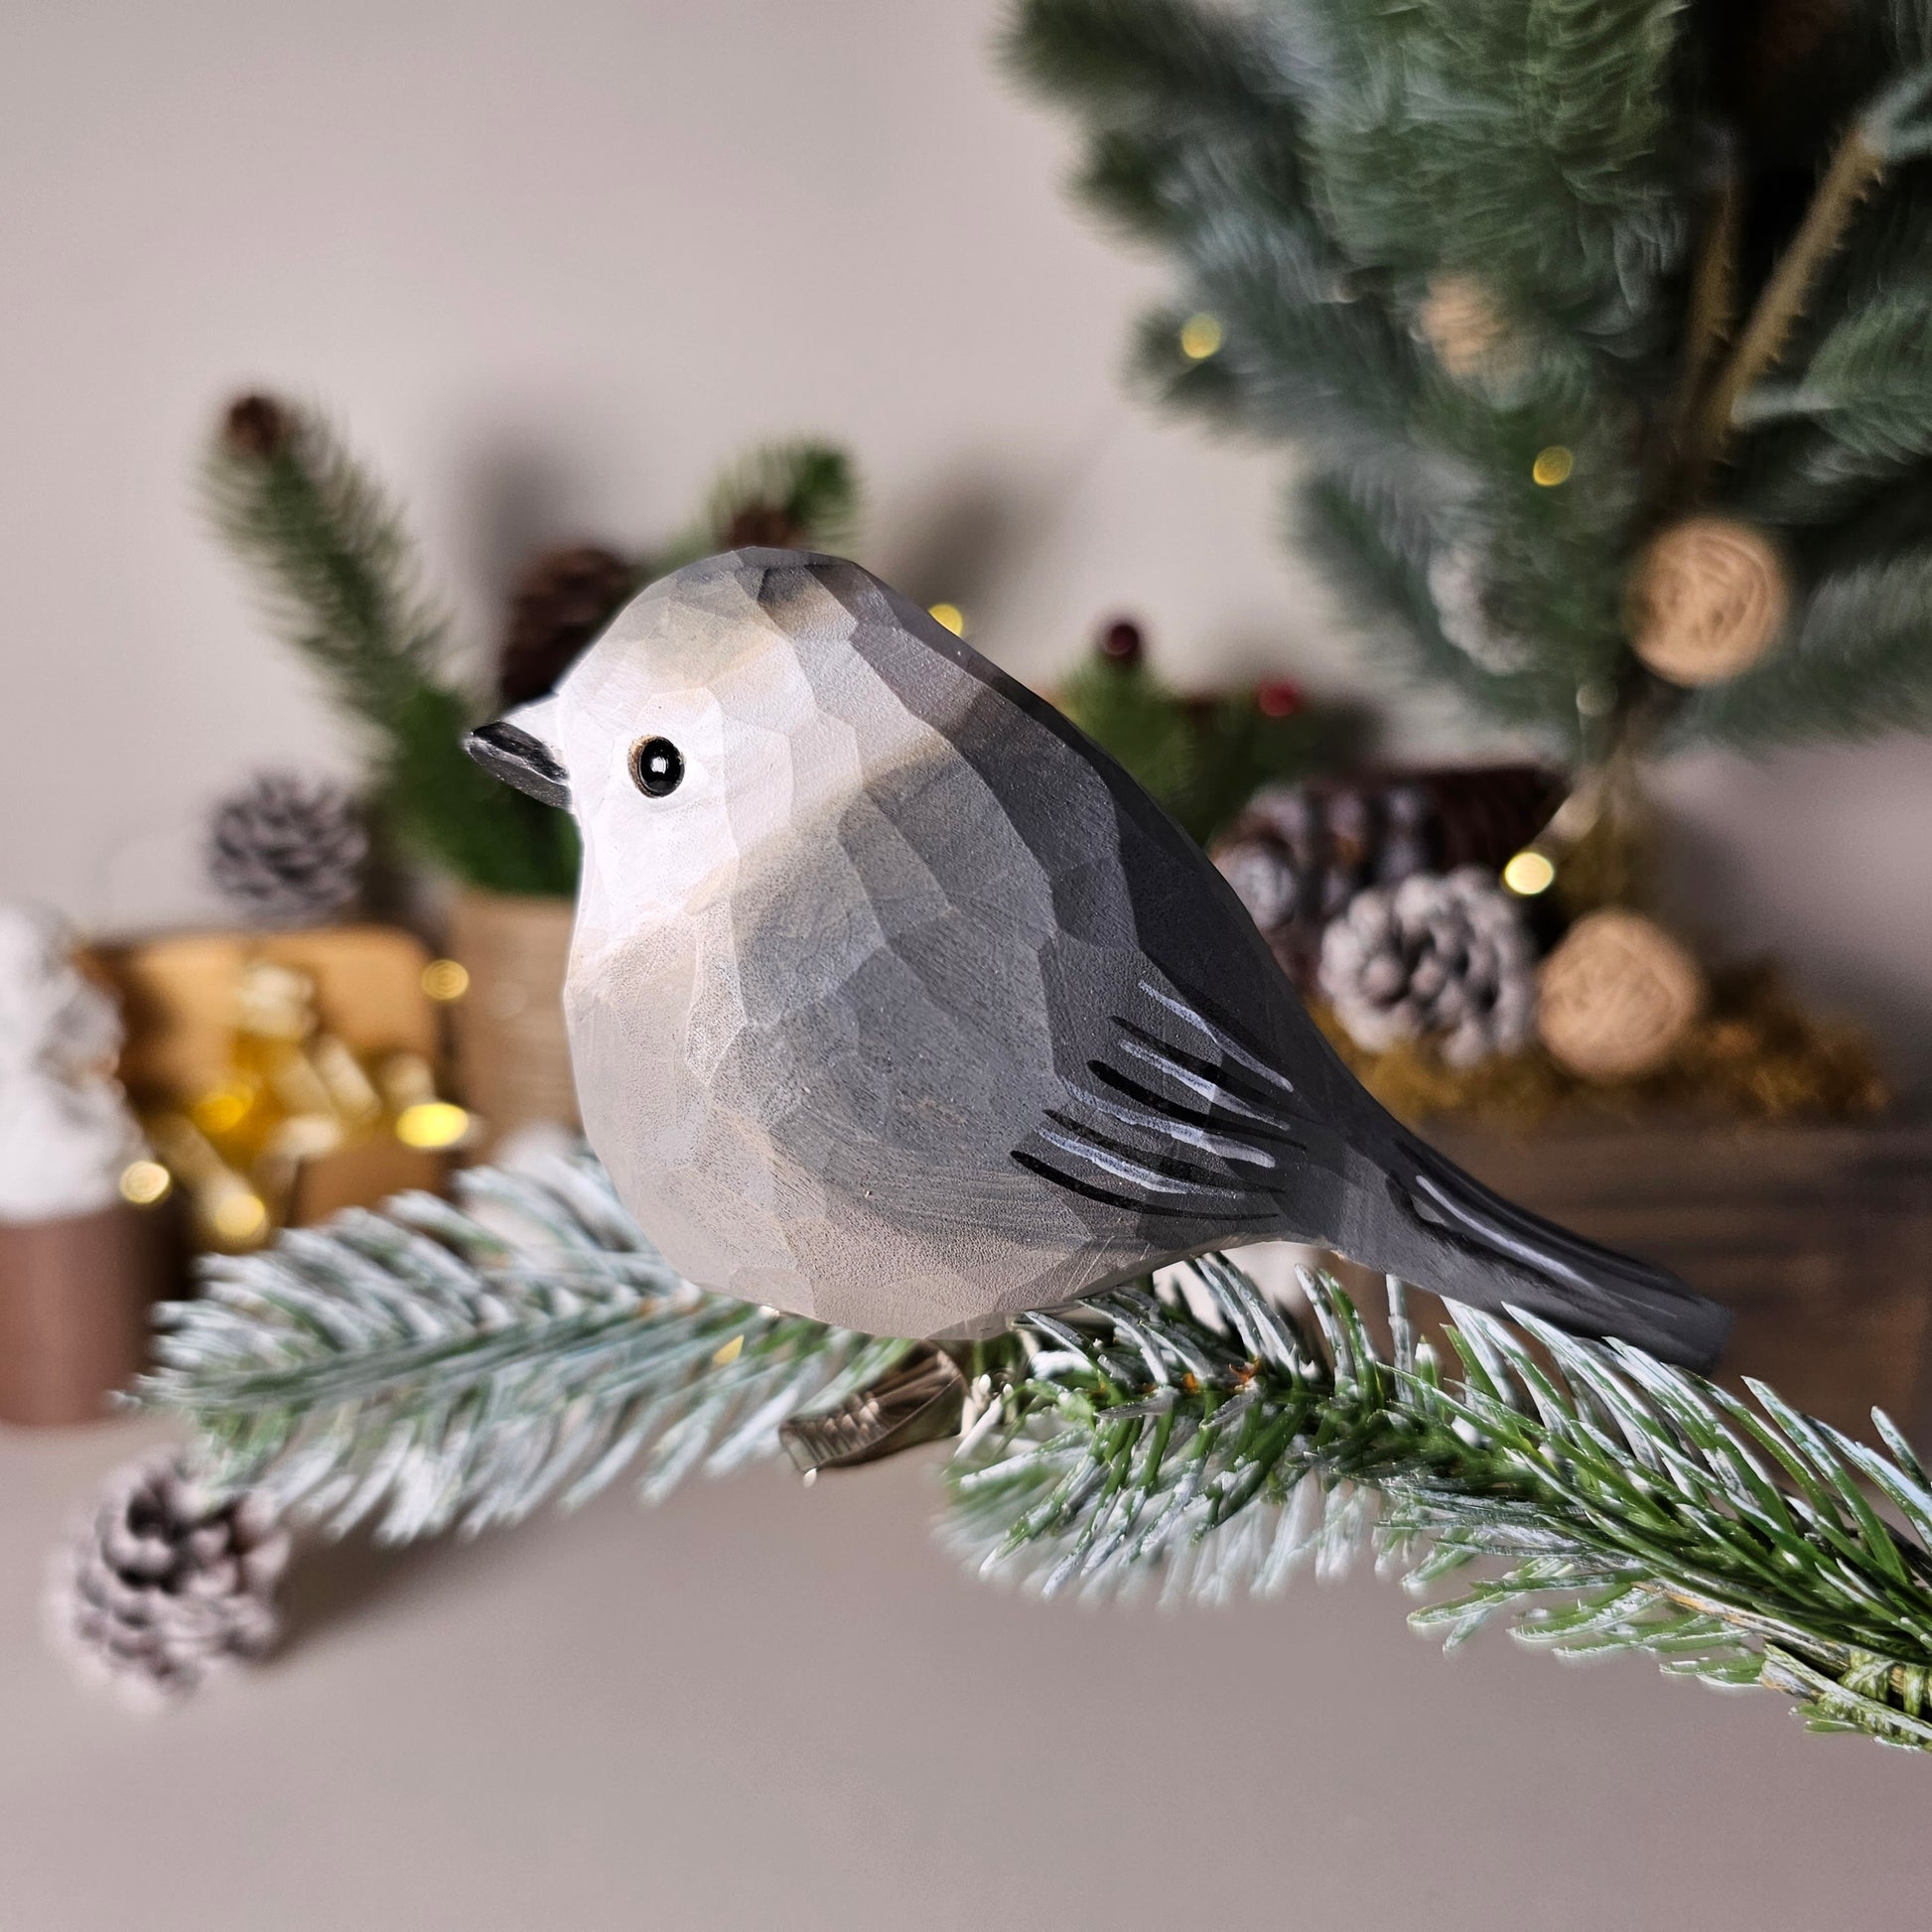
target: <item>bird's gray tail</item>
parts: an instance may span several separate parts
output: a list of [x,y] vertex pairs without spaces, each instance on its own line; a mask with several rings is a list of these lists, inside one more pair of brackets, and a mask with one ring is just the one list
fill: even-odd
[[[1704,1371],[1715,1364],[1731,1323],[1728,1311],[1697,1293],[1668,1270],[1600,1246],[1511,1204],[1419,1141],[1405,1134],[1400,1172],[1390,1177],[1421,1240],[1413,1271],[1399,1263],[1391,1269],[1429,1290],[1495,1312],[1513,1305],[1575,1334],[1625,1339],[1663,1360]],[[1379,1258],[1359,1256],[1379,1268]]]

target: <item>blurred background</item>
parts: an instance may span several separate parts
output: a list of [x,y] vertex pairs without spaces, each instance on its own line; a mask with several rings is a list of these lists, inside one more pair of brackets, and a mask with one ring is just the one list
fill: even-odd
[[[1,486],[13,545],[5,590],[23,731],[0,777],[10,826],[4,890],[54,902],[87,924],[170,920],[198,910],[200,815],[238,772],[260,763],[348,764],[303,669],[269,644],[197,508],[193,471],[223,401],[260,384],[325,404],[397,491],[479,657],[496,637],[509,577],[541,544],[671,530],[727,456],[767,437],[815,432],[852,450],[868,482],[864,560],[910,595],[966,609],[976,642],[1023,677],[1049,680],[1117,611],[1143,618],[1166,668],[1190,685],[1276,669],[1380,695],[1340,598],[1282,546],[1280,458],[1211,442],[1122,394],[1126,323],[1164,281],[1159,264],[1112,245],[1060,193],[1073,143],[991,68],[992,7],[774,9],[748,2],[689,12],[638,6],[348,8],[312,21],[275,8],[20,8],[9,66],[8,445],[23,455]],[[1904,1077],[1923,1081],[1932,915],[1917,838],[1932,803],[1932,755],[1909,739],[1751,762],[1703,755],[1669,770],[1668,794],[1696,854],[1691,908],[1742,949],[1776,947],[1806,985],[1870,1017]],[[1496,744],[1443,706],[1406,695],[1386,707],[1398,745],[1433,756]]]
[[[102,1098],[70,1187],[15,1136],[0,1268],[33,1291],[11,1313],[10,1423],[89,1415],[132,1364],[142,1306],[189,1248],[237,1251],[563,1120],[552,1013],[571,861],[516,819],[464,850],[467,800],[412,758],[457,707],[537,693],[630,588],[727,540],[837,542],[1107,741],[1203,838],[1370,1084],[1521,1198],[1676,1265],[1744,1311],[1738,1362],[1851,1428],[1874,1399],[1921,1421],[1932,1040],[1932,749],[1907,730],[1735,750],[1708,740],[1644,766],[1641,828],[1549,830],[1565,800],[1590,802],[1591,740],[1480,702],[1376,644],[1387,621],[1312,562],[1291,483],[1313,462],[1278,423],[1243,441],[1153,406],[1126,373],[1132,319],[1172,298],[1184,362],[1240,370],[1238,328],[1157,254],[1124,248],[1065,193],[1079,143],[994,61],[995,5],[591,4],[91,4],[9,7],[0,106],[8,755],[0,764],[0,899],[52,910],[8,936],[17,1031],[45,1008],[77,1068],[119,1028],[133,1123]],[[99,1474],[166,1430],[150,1422],[0,1431],[0,1797],[15,1924],[557,1926],[1154,1924],[1209,1900],[1219,1922],[1810,1925],[1859,1877],[1862,1924],[1915,1924],[1901,1839],[1921,1772],[1864,1744],[1800,1742],[1771,1698],[1721,1702],[1627,1661],[1578,1677],[1489,1641],[1452,1671],[1409,1635],[1388,1585],[1171,1618],[1041,1607],[971,1584],[929,1547],[917,1457],[800,1491],[769,1468],[640,1517],[621,1496],[483,1544],[348,1555],[293,1587],[283,1661],[143,1729],[71,1689],[35,1634],[41,1557]],[[1555,1035],[1551,966],[1591,915],[1634,918],[1650,1006]],[[1412,940],[1489,962],[1453,1010],[1362,991],[1404,881],[1469,878],[1422,905]],[[402,601],[333,651],[315,617],[355,604],[315,562],[334,543]],[[1569,447],[1534,440],[1538,487],[1575,491]],[[28,1349],[80,1305],[97,1295],[52,1370]]]

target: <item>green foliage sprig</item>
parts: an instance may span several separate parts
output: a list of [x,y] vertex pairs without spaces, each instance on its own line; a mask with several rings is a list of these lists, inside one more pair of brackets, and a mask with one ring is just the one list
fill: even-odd
[[1198,842],[1205,844],[1265,785],[1306,776],[1320,763],[1341,757],[1357,721],[1339,710],[1310,710],[1299,688],[1283,680],[1248,693],[1230,692],[1204,699],[1188,699],[1165,685],[1140,656],[1121,662],[1097,650],[1078,666],[1056,694],[1057,705],[1075,725],[1116,759]]
[[[1917,2],[1821,20],[1801,73],[1770,15],[1650,0],[1420,0],[1397,8],[1324,0],[1222,6],[1210,0],[1016,0],[1002,54],[1021,81],[1075,112],[1086,135],[1075,190],[1107,224],[1172,264],[1175,290],[1134,333],[1135,379],[1165,403],[1298,456],[1293,540],[1312,550],[1349,592],[1368,633],[1504,725],[1535,730],[1576,757],[1601,755],[1617,732],[1656,748],[1703,737],[1746,746],[1932,724],[1932,630],[1924,516],[1932,494],[1932,42]],[[1689,700],[1644,670],[1628,637],[1631,571],[1657,528],[1697,505],[1742,516],[1775,532],[1794,576],[1793,623],[1756,672]],[[1188,318],[1213,317],[1207,350]]]
[[[375,801],[409,847],[469,886],[508,894],[562,896],[574,891],[579,857],[571,819],[492,780],[462,752],[463,737],[490,708],[454,668],[448,614],[424,588],[417,550],[393,501],[319,412],[271,396],[244,397],[228,409],[205,465],[206,495],[214,528],[249,571],[271,625],[317,669],[333,702],[362,728],[373,751]],[[741,543],[836,543],[848,540],[856,523],[859,490],[849,457],[827,444],[799,441],[751,452],[727,470],[712,487],[703,512],[675,542],[637,566],[638,585],[702,554]]]
[[[1450,1372],[1393,1285],[1387,1348],[1332,1281],[1306,1276],[1307,1314],[1277,1307],[1220,1257],[1187,1268],[1178,1294],[1122,1290],[1070,1311],[1027,1316],[1007,1341],[978,1350],[942,1534],[976,1570],[1048,1591],[1102,1595],[1152,1587],[1189,1602],[1278,1589],[1304,1565],[1334,1572],[1370,1549],[1402,1566],[1421,1592],[1460,1575],[1460,1593],[1431,1598],[1413,1620],[1454,1644],[1493,1622],[1563,1655],[1629,1649],[1710,1683],[1782,1690],[1812,1725],[1932,1749],[1932,1476],[1886,1418],[1873,1417],[1885,1453],[1798,1414],[1762,1386],[1753,1405],[1631,1348],[1582,1342],[1542,1324],[1453,1311]],[[265,1254],[210,1262],[205,1296],[170,1308],[143,1400],[194,1422],[217,1481],[258,1485],[295,1514],[342,1529],[375,1511],[393,1540],[513,1521],[546,1500],[579,1501],[634,1464],[651,1499],[687,1476],[777,1454],[779,1424],[874,1386],[909,1348],[710,1296],[672,1276],[629,1221],[594,1163],[465,1176],[466,1210],[417,1195],[283,1238]]]
[[395,506],[319,413],[264,396],[249,396],[229,408],[204,469],[208,507],[217,532],[252,574],[268,621],[317,669],[332,700],[362,727],[373,750],[375,803],[406,844],[469,885],[512,894],[567,894],[574,886],[577,860],[574,827],[568,818],[492,780],[463,753],[463,736],[483,712],[449,666],[449,618],[424,589],[416,549]]

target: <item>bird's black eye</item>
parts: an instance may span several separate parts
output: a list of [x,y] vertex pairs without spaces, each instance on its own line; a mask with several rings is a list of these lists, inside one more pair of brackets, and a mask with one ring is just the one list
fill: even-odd
[[649,737],[638,741],[632,748],[629,760],[630,774],[639,790],[649,797],[662,797],[675,790],[683,778],[685,766],[682,755],[672,742],[662,737]]

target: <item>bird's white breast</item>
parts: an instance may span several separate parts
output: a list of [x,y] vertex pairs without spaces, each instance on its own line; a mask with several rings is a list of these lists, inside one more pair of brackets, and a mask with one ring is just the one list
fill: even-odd
[[[715,1291],[875,1331],[933,1333],[981,1330],[1041,1300],[1038,1281],[1080,1247],[1086,1232],[1069,1210],[1015,1214],[1013,1149],[1060,1092],[1040,972],[1055,920],[1049,886],[977,774],[934,728],[905,710],[855,652],[804,667],[790,649],[759,653],[713,686],[715,732],[699,751],[733,772],[723,841],[679,868],[677,896],[624,874],[636,857],[591,837],[567,1006],[585,1125],[641,1225],[680,1272]],[[943,885],[927,861],[935,841],[945,844]]]

